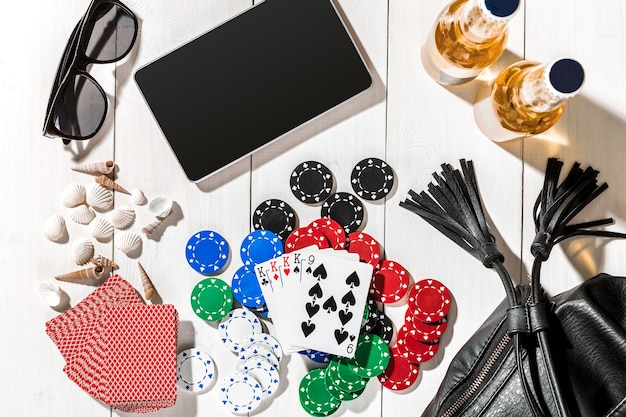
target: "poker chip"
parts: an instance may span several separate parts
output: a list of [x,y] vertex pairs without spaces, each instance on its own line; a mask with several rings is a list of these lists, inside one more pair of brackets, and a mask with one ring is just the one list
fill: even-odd
[[267,333],[257,333],[249,336],[240,344],[241,352],[245,352],[251,347],[253,348],[257,346],[267,346],[275,355],[278,362],[282,360],[284,353],[281,345],[279,341],[273,336]]
[[370,333],[377,335],[383,339],[387,345],[390,345],[393,339],[394,330],[392,321],[385,313],[380,313],[378,316],[378,321],[373,327]]
[[176,381],[179,387],[186,391],[198,393],[209,389],[214,381],[215,373],[215,364],[211,356],[204,350],[197,348],[192,348],[181,351],[177,356],[177,365],[176,370],[177,374]]
[[335,372],[331,370],[332,362],[325,370],[325,380],[326,386],[331,395],[337,399],[341,401],[349,401],[358,398],[364,391],[366,387],[367,381],[369,381],[369,377],[362,380],[366,381],[356,389],[352,388],[351,390],[344,390],[340,387],[341,381],[336,375],[335,377]]
[[341,401],[334,397],[329,391],[325,382],[325,370],[323,369],[314,369],[306,373],[299,384],[299,396],[300,404],[306,412],[313,416],[327,416],[335,412],[341,406]]
[[359,376],[369,378],[374,377],[382,373],[387,366],[390,358],[389,348],[385,341],[380,336],[368,333],[362,333],[359,337],[354,358],[348,359],[351,371]]
[[280,361],[273,349],[264,344],[260,343],[254,343],[246,348],[245,350],[240,350],[238,358],[240,367],[247,360],[252,357],[256,357],[257,356],[262,357],[267,360],[275,367],[278,369],[280,366]]
[[234,414],[240,415],[249,413],[257,408],[261,403],[263,396],[263,391],[261,385],[254,377],[243,372],[237,372],[223,379],[220,384],[220,400],[225,407]]
[[290,186],[293,194],[301,202],[309,204],[315,204],[323,202],[329,197],[332,192],[334,183],[331,171],[322,163],[315,161],[307,161],[298,165],[293,171],[290,178]]
[[244,265],[255,265],[279,256],[283,254],[283,245],[281,239],[274,232],[267,230],[255,230],[247,235],[242,241],[240,249],[240,254]]
[[219,323],[218,330],[222,343],[233,352],[239,352],[243,343],[252,335],[261,333],[263,329],[262,325],[258,318],[251,312],[244,308],[235,308],[228,313]]
[[298,352],[300,354],[317,363],[323,363],[321,364],[328,363],[335,355],[315,350],[309,349],[305,349]]
[[337,192],[328,197],[321,207],[321,218],[330,218],[334,220],[342,226],[347,234],[357,231],[361,226],[364,219],[365,211],[363,204],[358,197],[350,193],[344,192]]
[[[369,377],[362,377],[358,375],[351,370],[351,365],[346,357],[334,357],[329,363],[326,369],[325,381],[328,387],[334,386],[339,390],[346,393],[358,392],[365,388],[369,380]],[[333,391],[331,394],[335,394]]]
[[447,287],[440,282],[433,279],[430,278],[417,281],[409,291],[407,303],[416,319],[426,322],[437,322],[446,317],[449,311],[451,303],[451,295]]
[[327,239],[331,248],[338,250],[342,250],[346,248],[347,244],[347,237],[344,228],[336,221],[330,218],[320,218],[311,222],[308,226],[321,232]]
[[231,284],[233,295],[236,300],[244,306],[255,310],[261,308],[265,305],[265,301],[262,290],[258,282],[256,275],[253,270],[244,265],[237,270],[233,276]]
[[283,239],[291,233],[296,228],[297,217],[295,211],[289,204],[282,200],[278,199],[269,199],[259,204],[253,213],[252,223],[255,230],[268,230],[273,232]]
[[395,347],[390,350],[391,355],[389,363],[384,372],[377,377],[382,386],[393,391],[401,391],[410,388],[417,380],[419,373],[419,365],[411,362],[401,355]]
[[439,349],[439,343],[425,343],[413,337],[405,325],[403,325],[398,331],[396,345],[399,354],[412,363],[423,363],[433,358]]
[[228,260],[230,251],[227,242],[219,233],[209,230],[204,230],[196,233],[189,238],[186,247],[186,258],[189,264],[193,269],[202,274],[208,275],[216,273],[222,269],[226,264]]
[[329,243],[325,235],[320,231],[311,227],[307,226],[306,227],[302,227],[295,230],[285,239],[285,253],[290,253],[297,250],[305,248],[309,246],[316,246],[321,249],[327,248],[329,247]]
[[353,232],[348,235],[348,252],[357,254],[360,261],[370,264],[376,269],[380,261],[381,250],[378,242],[369,234],[362,232]]
[[280,383],[280,375],[278,369],[266,359],[260,356],[253,356],[244,361],[240,369],[244,373],[252,377],[261,384],[263,398],[268,398],[275,394]]
[[392,168],[385,162],[377,158],[367,158],[362,160],[354,166],[351,175],[351,184],[354,191],[358,196],[371,201],[379,200],[388,195],[392,188],[394,183],[394,176]]
[[447,328],[448,322],[445,318],[438,322],[432,323],[427,323],[417,319],[413,316],[412,311],[407,309],[404,323],[412,337],[425,343],[437,343]]
[[370,285],[370,293],[373,298],[380,302],[387,304],[398,302],[407,294],[409,286],[410,280],[409,274],[405,268],[397,262],[389,260],[383,260],[374,272]]
[[366,321],[362,325],[362,329],[367,333],[371,333],[375,326],[377,326],[379,321],[379,317],[382,312],[380,312],[376,303],[376,300],[369,296],[367,298],[366,304],[368,311],[368,316]]
[[191,293],[191,306],[196,315],[204,320],[211,321],[215,321],[220,320],[226,316],[232,308],[233,302],[233,298],[231,289],[229,285],[219,278],[211,277],[203,280],[196,284]]

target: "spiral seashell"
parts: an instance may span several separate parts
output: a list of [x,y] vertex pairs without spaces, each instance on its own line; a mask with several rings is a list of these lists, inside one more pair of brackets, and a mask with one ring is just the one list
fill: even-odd
[[165,218],[171,213],[173,205],[173,201],[171,198],[163,196],[159,196],[154,198],[148,203],[148,210],[158,218]]
[[71,209],[69,216],[74,222],[85,225],[89,224],[95,217],[95,211],[90,207],[85,205],[81,205]]
[[96,182],[101,185],[109,189],[114,191],[118,191],[127,194],[131,194],[127,190],[105,175],[100,175],[100,176],[96,178]]
[[60,214],[55,214],[48,219],[45,223],[43,232],[45,237],[51,241],[55,242],[61,240],[65,236],[66,230],[66,226],[64,218]]
[[98,266],[104,268],[118,269],[119,265],[113,261],[101,255],[97,255],[99,256],[91,257],[90,261],[93,265]]
[[91,267],[55,276],[55,279],[62,281],[68,281],[70,282],[80,280],[93,280],[101,278],[103,274],[104,268],[100,267]]
[[104,240],[109,239],[113,235],[114,229],[113,225],[106,219],[101,217],[97,217],[89,224],[89,230],[92,236],[98,240]]
[[144,194],[143,191],[137,188],[134,188],[131,192],[132,202],[136,205],[141,206],[146,204],[148,200],[147,199]]
[[115,163],[110,160],[108,161],[82,164],[71,168],[74,171],[88,174],[93,175],[102,175],[100,174],[108,175],[112,173],[115,167]]
[[72,255],[73,259],[77,265],[83,265],[89,262],[89,260],[93,257],[94,253],[94,246],[92,242],[88,240],[84,239],[76,242],[72,244]]
[[154,295],[156,291],[151,280],[147,274],[141,263],[137,263],[138,266],[142,284],[143,286],[145,296],[147,300],[151,300]]
[[151,234],[156,230],[157,230],[159,226],[163,223],[164,219],[159,217],[155,220],[141,229],[142,233],[147,234],[147,235]]
[[72,183],[65,188],[61,196],[61,201],[62,205],[66,207],[71,208],[78,206],[85,203],[86,197],[86,191],[85,187],[81,184],[76,183]]
[[113,195],[112,191],[97,183],[92,183],[86,190],[86,203],[95,209],[103,211],[110,210],[113,205]]
[[127,231],[121,233],[116,240],[116,246],[122,253],[128,254],[133,251],[139,248],[142,244],[142,240],[140,235],[134,232]]
[[62,298],[62,291],[60,287],[56,284],[48,282],[45,282],[38,284],[36,288],[37,292],[41,298],[48,306],[53,307],[57,307],[61,304]]
[[134,222],[136,217],[136,213],[132,208],[128,207],[123,207],[121,208],[115,209],[110,217],[110,221],[113,226],[118,229],[126,229],[130,227]]

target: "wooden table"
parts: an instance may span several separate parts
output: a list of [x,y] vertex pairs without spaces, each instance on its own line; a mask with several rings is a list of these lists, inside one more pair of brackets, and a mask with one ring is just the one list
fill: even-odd
[[[423,190],[444,161],[457,166],[460,158],[473,160],[491,227],[515,281],[526,282],[532,260],[528,249],[534,234],[531,209],[541,186],[547,157],[559,157],[568,169],[575,160],[594,167],[611,187],[579,218],[587,220],[610,216],[617,222],[610,230],[626,231],[626,202],[623,180],[626,121],[626,83],[623,69],[626,62],[626,7],[621,0],[605,0],[591,4],[582,0],[528,0],[511,24],[508,48],[502,59],[473,83],[445,88],[428,77],[420,63],[420,45],[445,2],[405,0],[334,0],[374,77],[373,86],[357,99],[326,114],[222,172],[196,185],[186,180],[133,81],[134,70],[253,5],[253,0],[126,0],[141,21],[139,40],[130,57],[116,64],[102,65],[90,70],[107,91],[111,107],[103,130],[93,139],[79,145],[43,138],[41,127],[51,84],[64,46],[88,0],[13,2],[0,30],[3,48],[0,57],[0,98],[3,218],[0,233],[0,270],[4,283],[0,296],[3,311],[0,349],[3,359],[1,382],[4,414],[27,417],[121,416],[84,393],[62,373],[64,360],[44,331],[45,322],[60,314],[40,301],[34,286],[77,268],[70,255],[73,240],[90,237],[86,227],[68,221],[69,241],[55,244],[43,236],[43,223],[55,213],[67,214],[59,199],[66,186],[75,182],[87,184],[94,179],[69,169],[80,163],[114,160],[119,168],[117,179],[126,189],[140,188],[149,199],[162,194],[175,199],[174,213],[154,238],[144,238],[141,253],[131,258],[116,250],[113,241],[95,242],[97,252],[120,263],[119,273],[141,292],[137,261],[145,267],[164,303],[173,303],[180,314],[180,342],[205,347],[213,356],[222,377],[232,370],[237,358],[220,343],[215,324],[196,318],[189,304],[190,291],[201,277],[186,264],[183,248],[188,238],[197,230],[212,229],[224,235],[234,254],[221,277],[228,281],[240,265],[236,252],[243,237],[251,230],[251,211],[266,198],[282,198],[296,209],[301,225],[319,217],[319,208],[299,203],[289,190],[288,177],[294,167],[304,160],[317,160],[329,166],[337,181],[337,190],[350,191],[350,173],[355,163],[370,156],[386,160],[396,172],[396,186],[384,201],[365,203],[367,218],[363,230],[380,240],[386,257],[404,264],[414,281],[430,276],[446,284],[454,296],[449,325],[436,358],[422,365],[416,386],[408,392],[393,393],[371,380],[361,398],[343,404],[337,415],[386,416],[418,416],[434,394],[452,357],[504,296],[498,277],[415,215],[399,206],[409,189]],[[570,101],[560,123],[543,135],[523,141],[496,144],[482,135],[473,121],[472,105],[477,89],[508,63],[523,58],[545,62],[564,55],[578,59],[587,71],[582,93]],[[567,241],[554,250],[543,272],[545,287],[554,294],[602,271],[618,275],[624,272],[624,242],[589,238]],[[254,414],[306,416],[297,399],[298,382],[307,370],[319,365],[293,354],[281,368],[281,393]],[[231,416],[220,404],[216,388],[200,396],[180,391],[177,404],[157,414],[165,416]],[[73,306],[94,289],[91,285],[60,283]],[[140,230],[151,218],[145,206],[138,206],[134,230]],[[405,303],[384,308],[396,324],[402,321]],[[128,195],[115,193],[115,207],[132,204]],[[203,152],[219,152],[216,138],[216,148],[208,147]]]

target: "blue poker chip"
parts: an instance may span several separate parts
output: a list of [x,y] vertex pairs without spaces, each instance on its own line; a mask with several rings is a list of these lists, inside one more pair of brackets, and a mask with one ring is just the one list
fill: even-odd
[[265,301],[262,290],[259,284],[255,273],[245,265],[237,270],[233,276],[231,285],[234,298],[245,307],[256,309],[263,307],[265,305]]
[[298,352],[298,353],[309,358],[311,360],[318,363],[329,363],[334,355],[329,353],[319,351],[310,349],[306,349]]
[[283,245],[281,240],[277,234],[268,230],[255,230],[247,235],[243,240],[241,245],[240,254],[244,265],[253,266],[279,256],[283,255]]
[[228,244],[224,238],[219,233],[209,230],[205,230],[195,233],[188,241],[186,247],[186,258],[190,266],[199,273],[206,275],[214,274],[220,271],[226,264],[228,260],[230,252]]

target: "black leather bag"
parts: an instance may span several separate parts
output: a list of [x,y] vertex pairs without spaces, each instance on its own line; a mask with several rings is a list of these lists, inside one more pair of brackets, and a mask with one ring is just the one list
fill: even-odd
[[573,289],[550,298],[544,293],[540,279],[541,264],[548,259],[552,246],[566,238],[582,235],[625,238],[624,234],[590,229],[611,223],[612,218],[568,226],[568,222],[608,186],[596,184],[597,171],[590,168],[582,170],[577,162],[562,183],[558,185],[561,162],[552,157],[548,162],[544,187],[535,204],[534,217],[537,234],[530,251],[535,258],[530,285],[514,286],[503,264],[504,259],[486,225],[472,163],[462,160],[462,173],[444,163],[442,175],[433,174],[438,183],[429,185],[429,194],[409,191],[409,198],[399,204],[417,214],[499,274],[508,296],[496,309],[453,358],[436,395],[421,417],[533,417],[609,417],[626,416],[626,278],[602,274],[587,280]]

